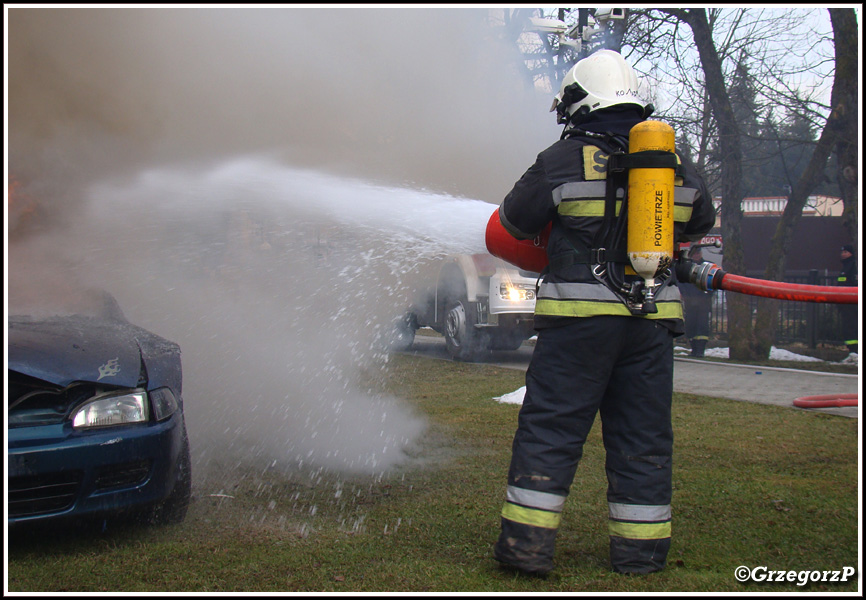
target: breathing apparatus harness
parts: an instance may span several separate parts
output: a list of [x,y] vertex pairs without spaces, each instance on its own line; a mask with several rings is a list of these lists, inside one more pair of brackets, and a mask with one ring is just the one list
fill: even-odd
[[[554,273],[575,264],[584,264],[588,266],[594,279],[611,290],[633,315],[644,315],[657,313],[654,297],[672,281],[671,259],[661,260],[652,274],[651,284],[648,276],[642,275],[628,279],[626,269],[632,266],[627,240],[629,169],[677,169],[677,159],[673,152],[650,150],[628,153],[629,143],[627,137],[609,132],[599,133],[566,127],[563,131],[561,139],[569,137],[581,137],[589,139],[604,151],[609,150],[607,169],[603,220],[594,237],[590,249],[578,240],[574,231],[567,227],[563,227],[572,252],[550,258],[549,270]],[[615,212],[617,201],[621,197],[620,213]],[[631,275],[638,274],[632,269]]]

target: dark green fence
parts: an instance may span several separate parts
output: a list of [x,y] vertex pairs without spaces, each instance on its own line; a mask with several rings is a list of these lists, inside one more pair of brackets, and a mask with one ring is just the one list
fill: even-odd
[[[844,344],[838,307],[836,304],[786,301],[775,301],[778,307],[778,317],[776,337],[776,343],[802,343],[814,348],[820,344]],[[718,291],[714,293],[711,323],[711,336],[727,340],[727,317],[726,292]],[[825,286],[835,286],[837,274],[833,273],[821,273],[817,271],[811,271],[806,274],[785,276],[785,281],[791,283]],[[750,307],[754,316],[760,303],[773,301],[754,296],[749,296]],[[761,274],[748,274],[749,277],[763,278]]]

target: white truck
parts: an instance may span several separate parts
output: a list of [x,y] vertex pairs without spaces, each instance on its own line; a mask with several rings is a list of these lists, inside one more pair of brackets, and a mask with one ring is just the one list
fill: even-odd
[[429,288],[423,291],[398,323],[398,332],[395,349],[408,349],[414,341],[415,333],[419,328],[428,327],[444,336],[448,353],[456,360],[474,361],[482,358],[492,350],[515,350],[534,334],[533,323],[538,274],[520,270],[496,257],[486,254],[456,255],[444,260]]

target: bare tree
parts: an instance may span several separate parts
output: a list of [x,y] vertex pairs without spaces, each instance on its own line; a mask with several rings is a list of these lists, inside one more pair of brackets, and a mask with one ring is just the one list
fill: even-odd
[[[851,199],[850,182],[845,182],[845,168],[852,169],[856,178],[857,146],[856,142],[857,120],[856,88],[857,76],[856,22],[853,9],[829,9],[833,25],[836,54],[836,69],[831,98],[832,110],[826,122],[807,166],[793,188],[771,244],[765,276],[768,280],[781,280],[784,274],[787,254],[793,239],[793,234],[809,195],[824,177],[824,172],[832,150],[836,148],[842,161],[840,184],[847,210],[852,208],[856,220],[856,190]],[[756,318],[755,337],[760,352],[768,354],[776,333],[778,302],[764,302],[759,305]]]
[[[707,95],[717,129],[717,141],[720,154],[721,193],[723,200],[721,207],[722,236],[725,242],[725,268],[733,273],[744,273],[745,264],[740,226],[743,214],[741,202],[742,156],[740,129],[730,100],[721,58],[713,38],[713,31],[709,22],[706,9],[671,9],[664,11],[691,27],[703,71]],[[752,358],[754,348],[750,347],[751,341],[751,317],[748,299],[734,295],[727,300],[730,357],[734,359],[745,359]]]
[[839,136],[836,141],[835,151],[837,158],[838,180],[845,208],[843,218],[850,242],[855,243],[859,240],[858,225],[858,157],[859,153],[857,133],[860,129],[857,109],[860,105],[857,94],[860,81],[858,77],[858,33],[857,16],[853,9],[831,9],[829,11],[834,30],[836,54],[835,58],[836,70],[833,92],[833,105],[838,121]]
[[574,48],[559,43],[560,35],[533,26],[531,19],[536,18],[564,21],[573,21],[572,9],[555,9],[551,12],[538,8],[504,8],[502,9],[491,9],[491,13],[496,15],[496,20],[500,22],[507,38],[513,42],[523,56],[522,68],[529,84],[534,87],[550,91],[556,88],[567,70],[575,63],[579,56]]
[[[605,20],[604,25],[594,17],[597,9],[583,8],[574,9],[568,8],[504,8],[506,9],[490,9],[497,14],[496,18],[507,32],[507,36],[519,47],[524,57],[524,68],[534,86],[549,91],[555,90],[569,69],[579,60],[597,49],[608,48],[619,51],[628,25],[625,19]],[[534,18],[550,22],[559,22],[564,27],[563,31],[553,32],[532,22]],[[619,14],[628,15],[629,9],[616,9]],[[586,37],[582,36],[585,32],[593,34]]]
[[[671,109],[682,113],[677,119],[684,140],[696,142],[697,164],[703,168],[711,185],[721,193],[722,236],[725,242],[725,269],[733,273],[744,273],[744,258],[741,232],[744,166],[751,161],[767,161],[767,156],[756,155],[748,147],[759,147],[761,140],[734,107],[731,94],[735,78],[732,69],[740,69],[739,76],[749,75],[748,85],[754,88],[754,118],[760,114],[777,115],[785,109],[810,122],[821,133],[807,167],[791,183],[792,193],[774,238],[764,278],[781,281],[794,228],[808,197],[824,175],[829,154],[839,135],[836,112],[844,90],[838,88],[841,81],[849,82],[847,95],[856,99],[856,66],[853,76],[838,69],[846,56],[856,65],[856,41],[853,54],[839,45],[840,36],[837,30],[835,59],[823,50],[824,33],[808,25],[803,13],[778,13],[740,9],[659,9],[644,11],[631,41],[642,49],[642,57],[653,64],[658,77],[676,81],[683,93]],[[758,318],[753,324],[749,298],[734,294],[728,296],[728,328],[732,358],[743,360],[767,358],[775,336],[777,302],[759,302]],[[821,100],[826,82],[836,68],[835,88],[830,104]],[[846,23],[854,19],[853,9],[831,9],[831,17]],[[682,45],[690,38],[698,54],[698,65],[688,59]],[[856,175],[856,143],[844,146],[854,150],[847,173]],[[849,131],[856,131],[856,117],[848,123]],[[685,36],[680,24],[687,26],[692,36]],[[710,160],[710,150],[715,150],[716,160]],[[857,38],[849,31],[844,40]],[[812,10],[811,21],[816,21],[817,11]],[[708,118],[707,104],[711,109],[712,120]],[[744,139],[754,142],[744,147]],[[833,12],[848,11],[845,16]]]

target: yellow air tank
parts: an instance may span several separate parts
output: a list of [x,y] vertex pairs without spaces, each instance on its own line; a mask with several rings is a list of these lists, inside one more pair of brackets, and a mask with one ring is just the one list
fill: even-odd
[[[674,186],[675,168],[631,168],[628,175],[627,250],[632,269],[645,280],[647,305],[654,312],[653,294],[654,278],[659,271],[669,267],[673,261],[674,239]],[[644,121],[631,128],[629,139],[629,153],[652,151],[675,152],[675,135],[672,127],[660,121]]]

